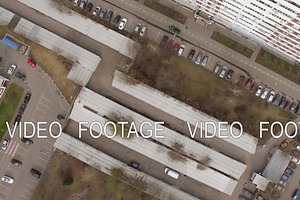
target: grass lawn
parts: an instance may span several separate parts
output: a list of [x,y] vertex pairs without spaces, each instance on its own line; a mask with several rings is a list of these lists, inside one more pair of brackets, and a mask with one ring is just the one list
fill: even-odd
[[[43,174],[42,180],[32,197],[31,200],[52,200],[56,199],[60,200],[75,199],[104,200],[154,200],[154,198],[138,190],[111,176],[109,176],[70,156],[61,151],[56,150],[53,155],[47,168]],[[67,186],[63,186],[63,181],[71,178],[73,179],[73,183]],[[119,170],[115,170],[111,173],[117,177],[122,175]]]
[[213,32],[211,39],[212,39],[222,44],[239,53],[249,58],[252,56],[253,50],[229,38],[222,34],[217,32]]
[[186,22],[187,18],[187,16],[185,16],[182,14],[168,7],[161,4],[156,0],[145,0],[144,3],[144,5],[166,16],[174,20],[179,22],[180,23],[184,24]]
[[4,98],[1,104],[0,105],[0,140],[2,140],[3,136],[5,133],[7,129],[6,125],[6,121],[10,123],[18,105],[23,95],[24,91],[23,87],[20,86],[14,83],[12,83],[7,90]]
[[[235,85],[216,76],[210,71],[202,67],[198,66],[186,59],[178,56],[165,49],[161,49],[157,46],[153,44],[149,44],[142,48],[129,73],[133,77],[153,87],[214,117],[222,121],[227,121],[231,123],[234,121],[240,121],[243,125],[245,131],[250,134],[257,137],[259,136],[259,121],[280,121],[284,123],[296,117],[290,113],[283,115],[281,110],[277,107],[257,97],[244,88]],[[268,139],[269,135],[264,139]]]
[[262,65],[279,74],[292,81],[299,85],[300,85],[300,65],[294,64],[294,65],[287,62],[279,58],[267,51],[263,49],[261,49],[255,61]]
[[59,52],[55,52],[48,49],[34,42],[27,39],[20,35],[15,33],[9,29],[5,26],[0,26],[0,36],[1,38],[7,33],[13,36],[23,42],[31,46],[29,56],[33,58],[37,63],[54,81],[58,87],[69,103],[71,103],[73,98],[75,97],[77,92],[80,88],[80,86],[76,84],[67,78],[67,74],[68,74],[73,64],[73,62],[63,57],[58,55]]

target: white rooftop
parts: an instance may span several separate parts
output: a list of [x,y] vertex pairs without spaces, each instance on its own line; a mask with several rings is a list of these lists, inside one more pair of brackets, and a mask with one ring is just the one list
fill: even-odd
[[[152,138],[172,148],[175,142],[176,143],[182,144],[184,153],[189,156],[193,155],[195,159],[199,161],[204,160],[207,156],[211,159],[209,163],[209,166],[228,175],[237,179],[241,177],[247,167],[246,165],[238,161],[226,156],[199,143],[168,128],[160,125],[157,127],[165,129],[162,134],[166,137],[163,139]],[[149,122],[154,125],[154,121],[143,116],[127,108],[108,99],[101,95],[96,93],[89,89],[85,87],[83,87],[80,92],[75,101],[75,103],[84,105],[96,112],[101,116],[109,116],[113,113],[126,118],[130,118],[134,121],[137,126],[140,126],[144,122]],[[146,128],[150,128],[154,131],[154,127],[148,127],[148,126],[143,128],[146,133]]]
[[5,9],[5,8],[0,7],[0,25],[8,25],[12,18],[13,18],[14,14],[15,13],[10,12],[10,11]]
[[72,68],[68,75],[68,78],[78,84],[84,86],[87,84],[94,71],[95,71],[101,60],[99,56],[90,52],[75,44],[47,30],[42,28],[23,18],[19,22],[15,28],[15,32],[25,35],[26,37],[51,50],[75,62],[74,63]]
[[[197,169],[198,164],[199,163],[186,157],[185,162],[173,160],[169,157],[168,153],[170,150],[163,146],[153,142],[153,141],[141,138],[123,139],[118,136],[112,138],[113,141],[117,142],[122,145],[146,156],[155,161],[172,168],[180,173],[192,178],[195,180],[200,182],[213,188],[229,195],[232,194],[238,182],[221,173],[210,168],[202,170]],[[70,115],[70,119],[79,122],[86,121],[90,124],[96,121],[103,125],[108,121],[104,118],[97,111],[87,107],[80,103],[75,102],[73,109]],[[96,132],[100,132],[99,126],[93,126],[92,130]],[[108,129],[108,134],[112,136],[112,131]]]
[[61,12],[53,6],[54,2],[51,0],[42,0],[44,1],[36,0],[17,0],[20,2],[28,6],[61,23],[71,28],[76,30],[85,35],[117,51],[121,54],[132,59],[134,56],[134,52],[132,48],[135,44],[135,42],[127,37],[112,30],[107,28],[100,24],[65,7],[66,12]]
[[[116,70],[114,76],[112,86],[128,94],[169,114],[175,117],[180,119],[185,122],[188,122],[194,125],[198,122],[205,122],[209,121],[216,124],[220,121],[180,101],[142,83],[136,84],[135,85],[126,83],[126,78],[123,73]],[[258,139],[244,132],[240,138],[236,139],[232,137],[228,131],[224,131],[221,135],[227,135],[230,137],[228,139],[224,138],[220,138],[233,145],[239,148],[252,154],[254,154],[256,150]],[[240,130],[233,128],[234,135],[239,135]],[[213,131],[211,126],[208,126],[208,132],[212,133]],[[222,126],[223,129],[227,126]],[[200,123],[199,124],[199,128],[201,128]]]
[[65,133],[62,133],[61,137],[58,138],[54,144],[54,147],[65,152],[87,164],[109,175],[111,174],[111,170],[116,168],[121,170],[127,176],[131,177],[137,180],[140,180],[147,183],[147,188],[145,192],[151,195],[160,199],[189,200],[201,200],[181,190],[166,183],[144,173],[136,170],[130,167],[126,164],[102,152],[79,140]]

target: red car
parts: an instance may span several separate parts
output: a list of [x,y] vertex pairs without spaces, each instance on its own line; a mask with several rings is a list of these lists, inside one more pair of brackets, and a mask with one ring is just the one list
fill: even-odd
[[284,109],[285,111],[289,111],[291,106],[291,101],[287,101],[285,106]]
[[175,41],[171,39],[171,41],[170,39],[167,45],[167,48],[171,50],[173,46],[174,42]]
[[177,53],[179,46],[180,45],[176,43],[173,48],[173,52]]
[[251,91],[252,93],[256,92],[258,85],[256,82],[254,82],[251,87]]
[[33,69],[34,67],[35,69],[36,65],[35,61],[30,58],[29,59],[28,57],[27,62]]
[[245,76],[241,75],[238,82],[238,85],[241,86],[243,85],[245,80]]

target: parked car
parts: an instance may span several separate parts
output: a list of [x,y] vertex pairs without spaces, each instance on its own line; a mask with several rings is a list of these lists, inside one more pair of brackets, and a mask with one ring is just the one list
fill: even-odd
[[30,170],[30,172],[31,174],[38,179],[40,178],[41,174],[42,173],[37,170],[33,168]]
[[31,96],[31,92],[30,94],[28,91],[24,99],[24,103],[27,104],[30,100]]
[[201,52],[199,52],[195,60],[195,63],[196,65],[200,65],[203,55]]
[[281,178],[286,181],[290,180],[289,179],[289,176],[288,176],[284,174],[283,174]]
[[251,87],[251,90],[249,90],[253,93],[255,93],[258,87],[258,83],[254,81]]
[[292,169],[288,168],[286,168],[285,170],[285,174],[286,173],[291,176],[295,175],[294,174],[294,171]]
[[268,100],[267,98],[267,102],[269,102],[269,103],[273,101],[275,95],[275,91],[273,90],[272,90],[269,95]]
[[242,86],[243,85],[245,80],[245,76],[244,75],[240,75],[237,85]]
[[297,189],[297,191],[296,189],[292,196],[292,200],[297,200],[299,198],[300,194],[300,190]]
[[27,145],[30,146],[33,144],[33,141],[27,138],[22,138],[21,141]]
[[17,123],[17,126],[20,122],[22,117],[22,115],[18,114],[15,119],[14,124],[15,126]]
[[21,166],[22,164],[23,163],[18,160],[13,158],[11,161],[12,164],[16,166]]
[[277,183],[283,186],[287,185],[286,184],[286,182],[282,180],[281,180]]
[[119,30],[123,30],[126,25],[127,21],[127,19],[125,18],[123,18],[120,23],[118,27]]
[[121,15],[117,15],[114,20],[113,23],[118,24],[121,19]]
[[101,7],[100,6],[96,6],[92,14],[93,16],[97,16],[99,13],[101,9]]
[[300,145],[299,144],[295,144],[295,150],[296,148],[299,152],[300,150]]
[[273,100],[273,104],[276,105],[278,105],[281,99],[281,95],[280,94],[276,94]]
[[185,45],[182,44],[182,46],[181,44],[177,53],[178,56],[182,56],[183,52],[185,48]]
[[90,2],[88,2],[86,8],[85,8],[87,12],[91,12],[92,9],[94,5]]
[[16,65],[12,64],[9,68],[7,72],[7,74],[12,75],[15,70],[17,67]]
[[232,77],[234,73],[234,70],[230,69],[227,74],[225,78],[225,80],[231,80]]
[[58,116],[57,114],[57,119],[63,122],[65,121],[65,117],[59,114]]
[[192,60],[195,53],[195,50],[193,48],[188,55],[188,60]]
[[[110,12],[109,10],[105,17],[105,20],[109,22],[110,22],[113,15],[113,11],[110,10]],[[125,17],[126,21],[127,23],[127,20]],[[123,19],[124,19],[124,18],[123,17]],[[121,30],[121,29],[120,28],[120,30]]]
[[173,48],[174,40],[170,39],[167,45],[167,48],[171,50]]
[[238,200],[249,200],[249,199],[245,197],[240,195],[238,198]]
[[140,31],[139,35],[142,36],[144,36],[146,32],[147,28],[147,26],[143,26]]
[[281,185],[276,184],[275,187],[276,189],[282,192],[284,191],[284,187]]
[[294,162],[290,162],[289,165],[289,167],[293,168],[291,169],[296,169],[297,168],[297,164]]
[[263,88],[261,87],[263,86],[258,86],[258,87],[255,94],[256,96],[260,96],[261,93]]
[[165,35],[162,39],[160,43],[160,46],[163,47],[165,46],[169,38],[169,37]]
[[138,170],[140,170],[141,166],[141,164],[137,163],[139,162],[131,161],[130,164],[130,166]]
[[248,79],[246,82],[245,87],[246,89],[250,89],[253,83],[253,79],[249,78]]
[[78,6],[78,5],[80,1],[81,0],[74,0],[73,3],[74,6]]
[[20,108],[19,111],[19,113],[21,116],[24,112],[27,106],[27,104],[23,103]]
[[285,105],[284,110],[288,112],[290,109],[291,105],[291,101],[288,100]]
[[288,146],[290,142],[287,138],[286,140],[284,140],[280,145],[281,150],[282,149]]
[[20,72],[18,72],[14,75],[20,79],[25,80],[26,79],[26,75],[25,75]]
[[207,62],[208,62],[209,58],[208,56],[204,56],[202,61],[201,64],[202,66],[206,66]]
[[137,23],[135,27],[135,32],[138,33],[139,32],[142,25],[141,23]]
[[254,195],[255,194],[246,189],[243,189],[242,191],[242,195],[243,194],[251,199],[252,199],[252,198]]
[[2,143],[2,149],[5,150],[7,149],[9,142],[9,140],[8,139],[4,139]]
[[285,106],[287,101],[286,97],[283,96],[279,105],[279,107],[283,109]]
[[11,184],[14,182],[14,178],[11,177],[7,175],[4,175],[1,179],[3,182]]
[[178,52],[179,44],[176,43],[173,48],[173,52],[176,52],[174,53]]
[[213,71],[213,74],[218,74],[220,71],[221,67],[222,67],[220,63],[216,63],[215,67]]
[[297,158],[296,157],[292,157],[291,161],[298,165],[300,164],[300,160]]
[[227,71],[227,67],[225,66],[223,66],[219,75],[220,78],[224,78]]
[[300,156],[300,152],[297,150],[292,150],[292,155],[296,157],[297,158],[299,158]]
[[269,93],[270,89],[266,88],[265,87],[264,91],[261,96],[262,99],[266,99],[266,98]]
[[291,113],[295,113],[297,107],[297,103],[293,102],[291,105],[290,110]]
[[170,30],[176,34],[180,34],[180,29],[174,26],[169,26],[169,30]]
[[36,63],[33,59],[29,58],[28,57],[27,62],[32,68],[35,68],[36,67]]
[[100,19],[104,19],[107,12],[107,9],[102,9],[100,12],[99,17]]
[[87,2],[84,0],[82,0],[79,6],[82,10],[83,9],[86,8]]
[[298,105],[295,112],[296,114],[300,115],[300,104],[298,104]]

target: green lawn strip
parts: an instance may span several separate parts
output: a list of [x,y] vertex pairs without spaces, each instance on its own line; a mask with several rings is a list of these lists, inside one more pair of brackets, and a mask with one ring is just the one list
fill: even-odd
[[145,0],[144,3],[144,5],[166,16],[174,20],[179,22],[180,23],[184,24],[186,22],[187,18],[187,16],[185,16],[182,14],[168,7],[161,4],[156,0]]
[[212,39],[222,44],[239,53],[249,58],[252,56],[253,50],[231,39],[222,34],[217,32],[213,32],[211,39]]
[[14,83],[12,83],[8,89],[2,102],[0,106],[0,141],[7,130],[6,123],[7,122],[11,123],[10,122],[23,95],[24,91],[24,89],[20,86]]
[[256,62],[264,66],[277,73],[294,82],[299,85],[300,85],[300,66],[296,64],[291,64],[277,57],[271,53],[263,49],[261,49],[256,59]]

